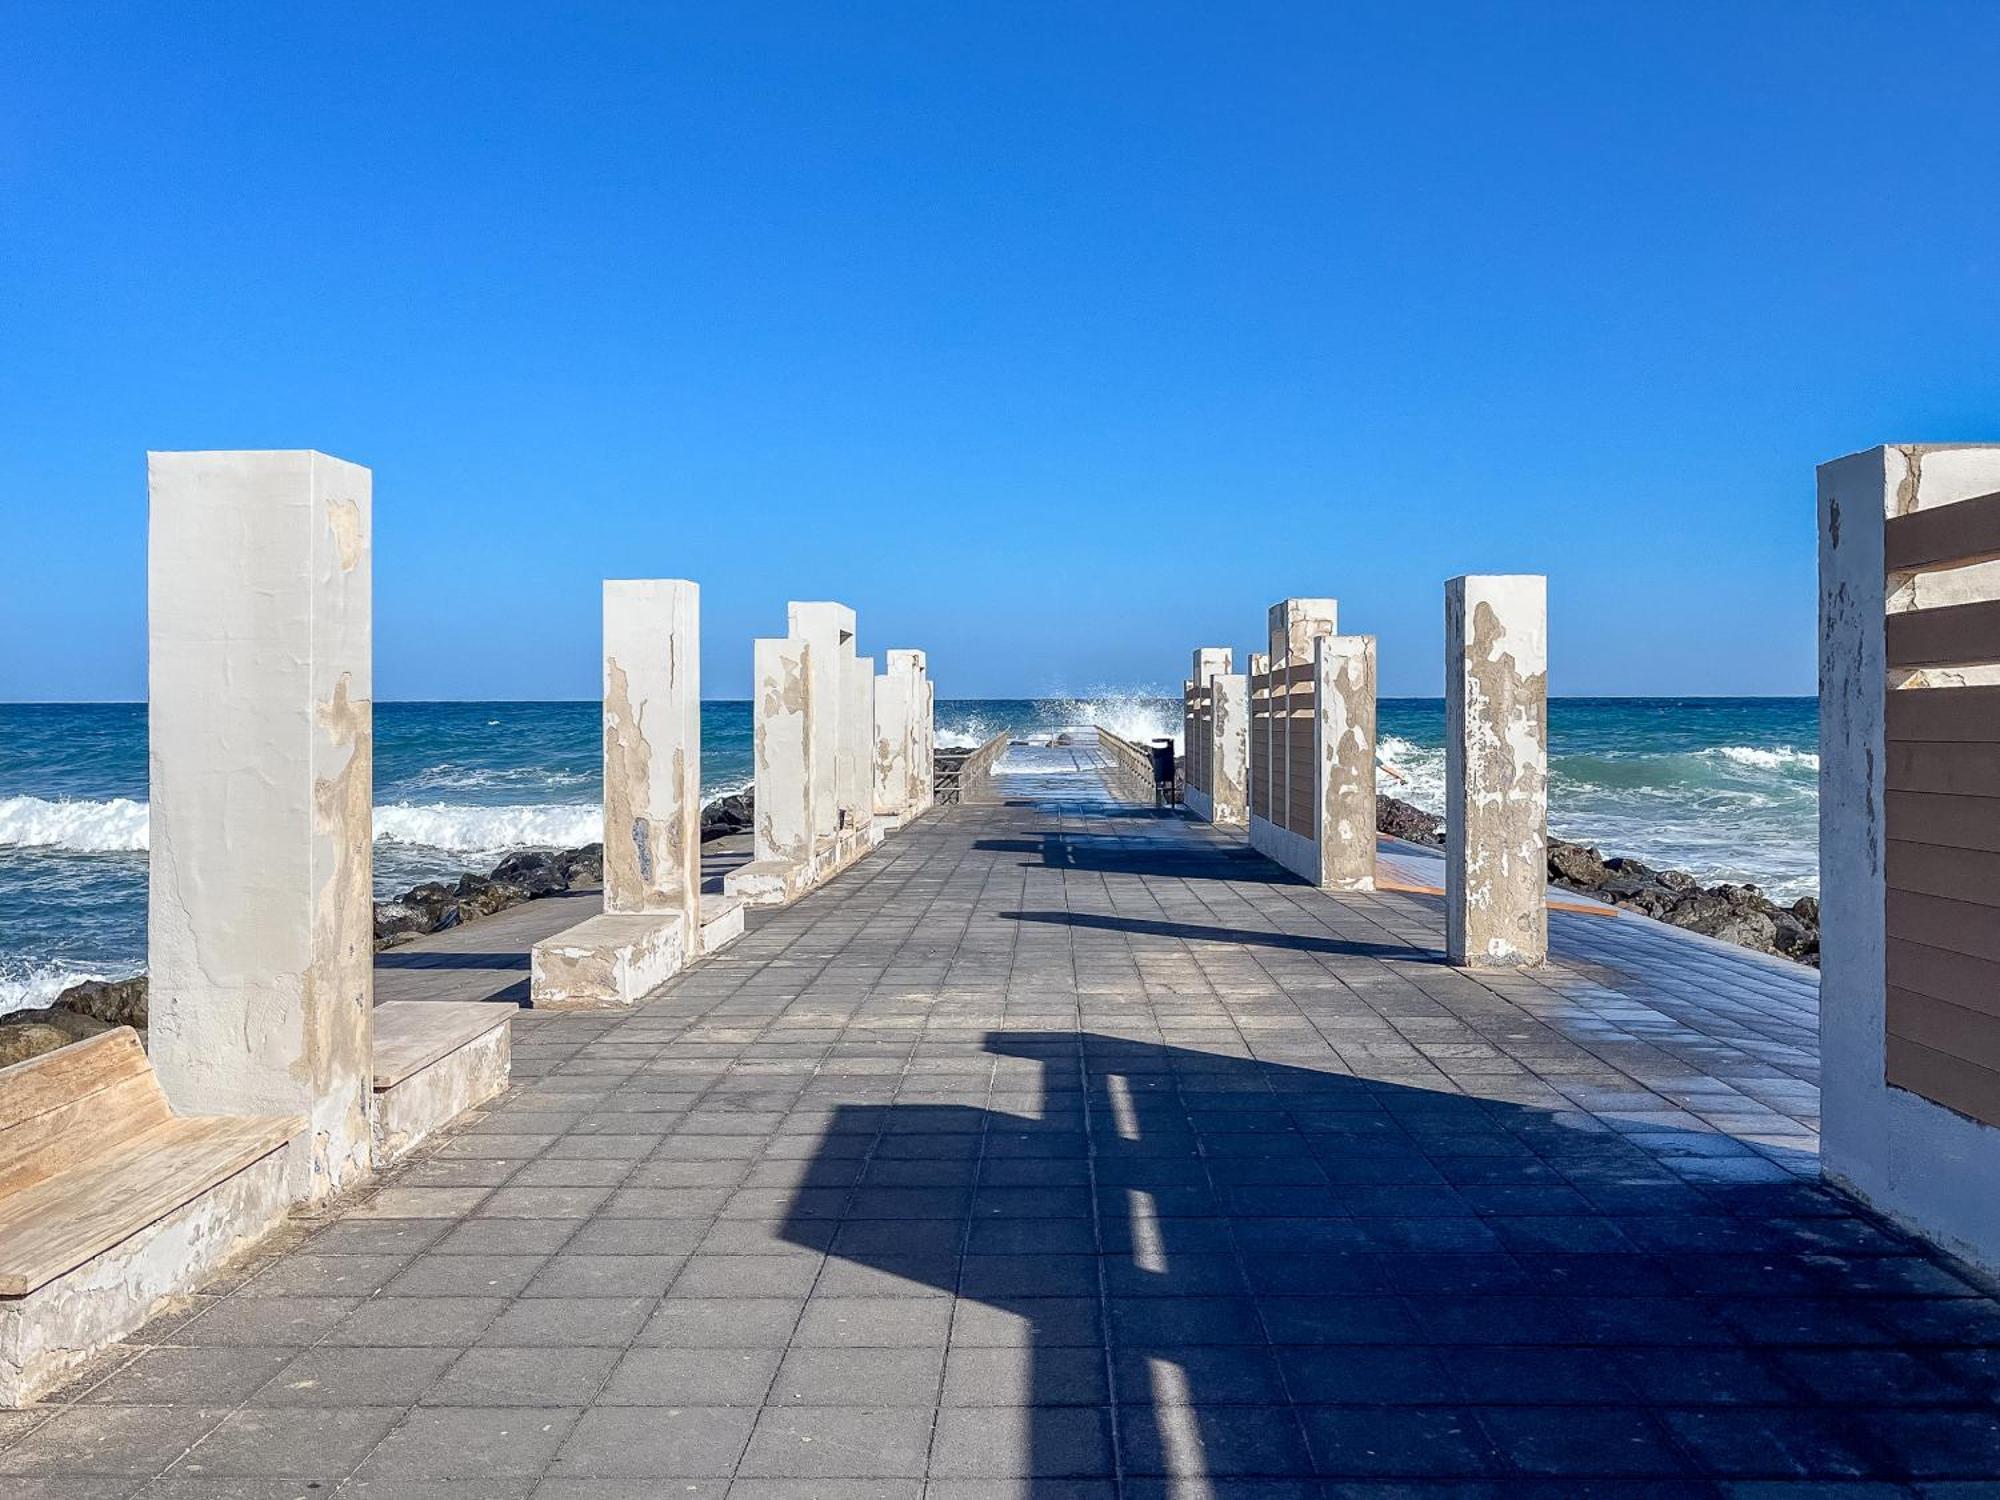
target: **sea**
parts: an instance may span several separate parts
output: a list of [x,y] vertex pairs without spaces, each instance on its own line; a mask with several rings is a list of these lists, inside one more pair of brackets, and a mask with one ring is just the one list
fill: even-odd
[[[1551,827],[1555,833],[1709,880],[1751,882],[1783,902],[1817,891],[1817,701],[1810,698],[1559,698],[1550,703]],[[82,978],[119,978],[144,968],[147,843],[147,730],[144,704],[0,704],[0,1012],[39,1005]],[[518,848],[576,847],[600,838],[600,710],[597,702],[387,703],[375,705],[375,885],[379,895],[491,865]],[[1031,742],[1094,723],[1134,740],[1180,736],[1179,701],[1135,691],[1064,698],[939,701],[937,743],[971,747],[1002,731]],[[1377,708],[1381,790],[1436,812],[1443,806],[1443,701],[1385,698]],[[709,799],[749,786],[752,779],[750,704],[723,700],[703,704],[703,782]]]

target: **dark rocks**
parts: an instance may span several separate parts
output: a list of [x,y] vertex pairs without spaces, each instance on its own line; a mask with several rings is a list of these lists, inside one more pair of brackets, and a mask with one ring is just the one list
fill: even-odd
[[102,1023],[107,1027],[128,1026],[144,1031],[148,1023],[147,978],[143,974],[116,981],[86,981],[61,991],[51,1008],[60,1008]]
[[1439,847],[1443,845],[1443,820],[1397,798],[1377,794],[1378,830],[1384,834],[1411,842]]
[[[1547,845],[1550,883],[1691,931],[1816,966],[1819,952],[1819,903],[1814,897],[1802,897],[1787,908],[1775,904],[1754,885],[1720,884],[1706,888],[1685,871],[1655,869],[1632,857],[1602,857],[1596,848],[1552,837]],[[1444,847],[1443,820],[1396,798],[1377,795],[1378,831],[1414,843]]]
[[57,1049],[78,1039],[57,1026],[42,1021],[21,1019],[24,1013],[16,1012],[6,1018],[8,1024],[0,1025],[0,1067],[9,1066]]
[[594,843],[578,849],[564,851],[556,857],[563,876],[570,886],[601,884],[603,879],[603,847],[601,843]]
[[562,854],[536,850],[516,853],[502,860],[491,872],[490,880],[518,888],[525,893],[522,899],[531,899],[559,893],[568,889],[572,881],[564,869]]
[[718,838],[751,831],[754,818],[754,799],[752,790],[748,789],[721,797],[704,807],[702,814],[701,837],[704,842]]

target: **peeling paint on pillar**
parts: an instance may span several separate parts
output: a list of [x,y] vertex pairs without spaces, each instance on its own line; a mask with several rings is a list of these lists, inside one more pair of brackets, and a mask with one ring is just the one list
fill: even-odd
[[1316,666],[1320,755],[1319,884],[1324,889],[1365,890],[1374,888],[1377,829],[1375,759],[1376,733],[1376,642],[1373,636],[1327,636],[1317,642]]
[[1538,575],[1470,575],[1450,580],[1446,586],[1447,954],[1451,964],[1468,967],[1534,965],[1545,959],[1547,947],[1547,744],[1546,579]]
[[150,1054],[169,1099],[181,1113],[304,1115],[310,1126],[288,1157],[289,1192],[316,1202],[361,1179],[370,1169],[369,1103],[372,1090],[372,719],[371,476],[367,469],[312,451],[154,453],[149,456],[150,839],[148,964],[151,984]]
[[624,914],[680,914],[692,934],[699,919],[700,865],[699,587],[688,580],[606,580],[603,586],[603,765],[605,832],[605,911]]
[[1212,710],[1211,766],[1212,770],[1212,822],[1218,826],[1245,827],[1248,821],[1248,733],[1249,719],[1248,676],[1224,672],[1210,679]]
[[788,605],[788,635],[810,646],[809,691],[812,705],[809,810],[814,858],[832,858],[841,827],[840,772],[842,703],[845,692],[845,661],[853,659],[856,625],[854,610],[834,601],[791,601]]
[[813,650],[806,641],[788,637],[756,640],[752,646],[756,692],[753,730],[756,786],[753,849],[755,861],[788,864],[809,863],[813,844],[811,797],[815,740],[811,686]]

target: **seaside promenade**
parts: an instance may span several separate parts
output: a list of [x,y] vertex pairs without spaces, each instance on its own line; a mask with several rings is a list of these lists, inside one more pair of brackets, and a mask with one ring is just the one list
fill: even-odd
[[[40,1407],[0,1415],[0,1497],[724,1497],[747,1500],[1386,1496],[1976,1496],[2000,1473],[2000,1306],[1959,1267],[1817,1184],[1814,973],[1629,917],[1552,912],[1550,961],[1536,969],[1472,972],[1445,965],[1440,899],[1315,890],[1215,829],[1114,796],[1089,746],[1015,752],[988,799],[935,809],[855,867],[788,907],[753,913],[746,936],[622,1015],[521,1012],[508,1092],[353,1197],[331,1203]],[[574,921],[550,900],[382,956],[397,986],[521,962],[535,924]],[[1389,849],[1384,863],[1423,884],[1422,854]]]

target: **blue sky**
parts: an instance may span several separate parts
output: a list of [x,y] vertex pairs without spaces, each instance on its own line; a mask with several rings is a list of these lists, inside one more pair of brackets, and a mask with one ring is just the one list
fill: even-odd
[[704,584],[706,685],[714,697],[746,692],[750,636],[780,631],[787,597],[840,597],[860,611],[863,650],[923,644],[946,696],[1177,684],[1193,645],[1254,643],[1268,602],[1289,593],[1338,595],[1345,629],[1378,634],[1385,694],[1438,692],[1443,579],[1464,570],[1549,573],[1556,693],[1800,693],[1813,691],[1813,464],[1880,441],[2000,438],[2000,8],[1989,4],[1355,5],[76,4],[23,2],[0,20],[0,699],[144,696],[144,449],[317,446],[375,469],[377,694],[382,698],[592,696],[600,577],[693,576]]

